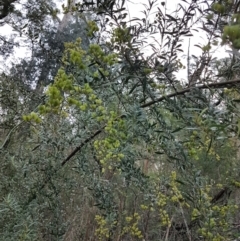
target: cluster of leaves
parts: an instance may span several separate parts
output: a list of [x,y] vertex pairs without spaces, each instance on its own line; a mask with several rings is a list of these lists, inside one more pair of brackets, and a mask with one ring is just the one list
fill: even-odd
[[[9,132],[1,139],[0,186],[0,235],[5,240],[181,240],[201,240],[218,241],[232,239],[238,236],[237,225],[239,204],[237,200],[240,183],[238,161],[239,129],[238,90],[236,85],[240,80],[232,80],[232,76],[239,77],[236,70],[228,79],[225,72],[238,61],[226,61],[226,66],[219,60],[214,62],[211,51],[216,43],[212,37],[223,31],[223,43],[227,37],[234,43],[237,32],[220,27],[221,20],[234,6],[230,1],[204,1],[200,4],[194,1],[180,1],[175,12],[169,14],[166,2],[150,1],[143,4],[143,18],[138,17],[130,19],[125,7],[125,1],[99,0],[76,5],[70,11],[83,14],[89,11],[97,18],[87,22],[86,34],[93,41],[86,47],[80,37],[67,42],[60,62],[52,64],[47,78],[55,73],[54,81],[46,87],[43,98],[38,99],[41,94],[40,87],[36,86],[36,91],[20,82],[8,81],[11,77],[2,75],[1,106],[2,115],[1,123],[11,123],[8,128]],[[202,50],[202,56],[188,56],[188,71],[184,84],[179,78],[179,71],[185,69],[180,55],[183,51],[182,42],[193,35],[194,31],[199,31],[198,23],[210,23],[204,30],[207,36],[207,44],[196,46]],[[193,76],[199,77],[193,86],[189,83]],[[143,48],[150,48],[151,54],[147,55]],[[200,76],[195,75],[201,67]],[[191,63],[192,59],[196,59],[196,64]],[[7,103],[7,97],[11,101],[11,105]],[[38,96],[34,100],[35,92]]]

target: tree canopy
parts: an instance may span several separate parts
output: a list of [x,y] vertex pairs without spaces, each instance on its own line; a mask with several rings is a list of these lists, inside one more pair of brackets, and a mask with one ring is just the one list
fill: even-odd
[[[56,1],[1,1],[0,20],[3,26],[9,24],[15,32],[16,41],[10,36],[0,36],[2,43],[0,49],[2,58],[12,57],[24,44],[30,56],[2,68],[0,96],[0,153],[0,240],[59,240],[144,241],[163,240],[167,241],[204,240],[209,241],[236,240],[239,236],[239,190],[240,186],[239,169],[239,130],[240,126],[239,111],[239,77],[240,1],[218,0],[178,0],[174,10],[168,1],[150,0],[138,3],[142,10],[134,17],[131,11],[132,1],[118,0],[69,1],[59,9]],[[216,53],[219,48],[226,51],[224,57]]]

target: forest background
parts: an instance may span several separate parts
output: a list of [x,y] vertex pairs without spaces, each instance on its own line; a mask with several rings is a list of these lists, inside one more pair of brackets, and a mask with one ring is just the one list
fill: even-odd
[[[239,150],[240,120],[239,116],[240,20],[240,0],[180,0],[173,11],[165,1],[147,0],[142,3],[142,15],[134,17],[128,12],[128,0],[68,1],[58,9],[59,3],[55,1],[33,1],[1,0],[0,5],[0,27],[9,26],[15,31],[12,35],[0,34],[0,56],[6,63],[1,72],[0,105],[0,240],[52,240],[101,240],[105,241],[204,240],[212,241],[235,240],[240,236],[240,205]],[[28,50],[27,57],[19,59],[15,51],[23,47]],[[216,55],[216,49],[225,47],[229,49],[224,55]],[[194,44],[200,54],[190,48],[186,48],[186,43]],[[198,35],[206,37],[199,44],[196,39]]]

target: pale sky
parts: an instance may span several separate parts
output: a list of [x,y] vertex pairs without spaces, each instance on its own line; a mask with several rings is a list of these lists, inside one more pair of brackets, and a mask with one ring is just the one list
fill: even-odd
[[[202,52],[202,51],[203,50],[193,45],[198,44],[202,46],[207,44],[208,43],[207,39],[206,34],[205,32],[200,30],[199,33],[192,31],[193,37],[190,37],[190,51],[190,55],[193,54],[196,56],[201,56]],[[142,1],[136,0],[130,0],[127,4],[129,10],[130,16],[130,18],[137,17],[144,17],[143,13],[140,12],[144,10],[144,7],[141,2],[146,2],[143,0]],[[226,51],[227,48],[219,45],[217,46],[212,46],[212,48],[210,52],[211,53],[213,57],[221,58],[229,56],[229,55]],[[176,10],[178,2],[179,4],[180,2],[182,6],[187,6],[187,4],[180,0],[169,0],[165,1],[165,2],[168,15],[169,14]],[[183,53],[179,53],[179,57],[184,65],[187,66],[187,59],[186,57],[188,53],[189,39],[189,38],[185,38],[184,42],[182,44]],[[186,69],[179,72],[179,75],[180,79],[186,79],[187,75],[187,67]],[[159,0],[158,3],[154,9],[158,7],[162,9],[163,11],[163,6],[162,8],[161,3],[164,0]],[[221,40],[219,40],[220,44]]]
[[[149,1],[144,0],[140,1],[141,0],[129,0],[131,1],[126,1],[127,3],[127,9],[129,12],[129,16],[131,19],[135,17],[139,17],[140,19],[143,15],[144,17],[143,13],[140,12],[144,10],[144,7],[141,2],[146,2],[147,5]],[[200,32],[200,33],[193,32],[195,37],[191,37],[190,54],[193,54],[197,56],[201,55],[201,51],[199,48],[195,47],[194,48],[194,44],[207,44],[207,40],[205,35],[204,37],[204,32]],[[17,59],[14,59],[15,64],[18,58],[24,58],[29,57],[32,55],[31,54],[26,48],[22,47],[20,48],[16,48],[15,51],[15,55]],[[167,11],[170,15],[176,8],[177,4],[181,2],[182,5],[184,5],[184,2],[180,0],[170,0],[166,1],[166,5]],[[214,57],[220,56],[221,58],[228,55],[226,52],[225,48],[218,46],[211,50],[213,54]],[[183,58],[184,54],[185,56],[187,55],[188,47],[188,39],[187,37],[183,43],[183,47],[184,53],[180,53],[179,57],[184,65],[186,65],[186,58]],[[12,30],[10,26],[6,25],[0,27],[0,29],[1,33],[10,34],[12,33]],[[183,70],[180,74],[180,78],[186,78],[187,74],[187,70]],[[58,5],[61,11],[61,6],[64,1],[66,6],[67,0],[59,0]],[[154,9],[152,13],[153,15],[151,16],[154,16],[154,10],[158,7],[163,7],[159,4],[164,0],[159,0],[158,3]],[[146,54],[152,54],[146,48]],[[2,64],[5,63],[6,65],[6,60],[2,60]],[[62,15],[59,15],[60,19],[62,18]],[[9,62],[11,61],[10,59]]]

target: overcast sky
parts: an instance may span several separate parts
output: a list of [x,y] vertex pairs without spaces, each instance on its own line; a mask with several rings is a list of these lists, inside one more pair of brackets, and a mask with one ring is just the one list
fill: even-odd
[[[206,45],[208,42],[205,31],[200,31],[199,33],[195,32],[191,33],[195,35],[194,36],[190,38],[190,51],[190,55],[193,54],[196,56],[201,56],[202,52],[202,50],[195,46],[193,45],[198,44],[202,46]],[[143,13],[140,12],[144,10],[143,1],[147,4],[148,0],[132,0],[128,1],[127,6],[130,16],[130,18],[137,17],[144,17]],[[181,0],[167,0],[169,1],[164,1],[166,5],[165,4],[166,8],[168,14],[173,14],[173,13],[177,8],[178,3],[181,3],[182,6],[186,6],[188,5]],[[220,46],[212,46],[211,53],[213,57],[223,58],[229,55],[226,52],[227,47],[223,47],[219,45]],[[183,43],[182,48],[184,52],[183,53],[179,53],[179,57],[184,65],[186,66],[187,64],[187,59],[186,57],[188,53],[189,39],[189,38],[185,38]],[[183,70],[179,73],[180,80],[181,79],[186,79],[187,75],[187,69]],[[161,2],[163,2],[163,0],[159,0],[155,8],[160,7],[162,10]],[[220,44],[221,40],[219,40]]]
[[[129,12],[129,16],[132,20],[133,17],[142,17],[143,13],[140,12],[144,10],[144,7],[142,3],[144,3],[148,4],[148,0],[127,0],[127,9]],[[201,55],[201,51],[199,48],[195,47],[194,48],[194,44],[198,44],[200,43],[202,45],[207,44],[207,40],[205,34],[204,36],[204,32],[200,32],[200,33],[193,32],[195,37],[191,37],[190,47],[190,54],[193,54],[197,56]],[[167,0],[169,1],[165,1],[168,14],[170,14],[176,9],[177,5],[180,1],[183,6],[184,2],[180,0]],[[16,55],[14,55],[18,58],[23,58],[30,57],[30,52],[26,50],[28,49],[21,47],[23,48],[16,48]],[[227,56],[225,48],[221,47],[218,46],[211,50],[213,54],[214,57],[219,56],[223,57]],[[180,57],[184,65],[186,65],[186,58],[184,58],[184,56],[186,57],[188,49],[189,40],[190,39],[186,38],[183,44],[183,49],[184,51],[185,52],[178,56]],[[4,26],[0,28],[1,33],[9,34],[13,33],[11,29],[8,25],[4,25]],[[62,3],[63,3],[67,4],[67,0],[58,0],[58,6],[61,11],[61,7]],[[187,70],[183,70],[180,74],[181,78],[186,78],[187,74]],[[159,0],[158,3],[155,8],[155,10],[157,6],[162,8],[161,3],[164,0]],[[62,18],[62,15],[59,15],[60,18]],[[152,13],[154,17],[154,11]],[[16,59],[13,61],[16,62]],[[146,52],[147,54],[147,50],[146,48]]]

